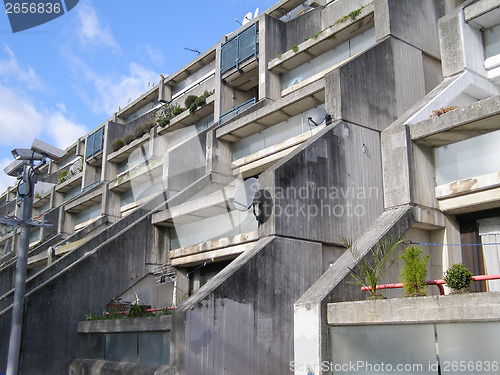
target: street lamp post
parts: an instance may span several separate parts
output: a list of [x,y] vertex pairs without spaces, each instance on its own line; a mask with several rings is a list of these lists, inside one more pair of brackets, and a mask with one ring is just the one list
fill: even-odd
[[[22,180],[22,184],[19,185],[18,192],[18,196],[22,198],[21,213],[21,229],[17,260],[15,279],[15,284],[10,337],[9,344],[7,368],[6,375],[17,375],[19,368],[20,353],[24,308],[24,302],[26,278],[28,256],[30,232],[30,226],[28,223],[32,215],[32,211],[34,186],[36,182],[36,175],[34,171],[32,159],[30,163],[25,165]],[[20,192],[21,186],[24,191]]]
[[[22,200],[21,205],[21,219],[7,219],[6,221],[21,226],[21,231],[17,256],[11,326],[6,375],[18,375],[19,371],[24,309],[25,291],[30,233],[31,226],[39,227],[48,226],[48,225],[34,223],[31,219],[34,194],[34,187],[37,181],[38,167],[45,163],[46,158],[58,161],[65,155],[65,151],[37,139],[35,139],[30,150],[18,148],[11,151],[16,160],[3,170],[10,176],[19,176],[22,167],[23,173],[19,178],[18,191],[18,199]],[[35,160],[42,162],[35,167]]]

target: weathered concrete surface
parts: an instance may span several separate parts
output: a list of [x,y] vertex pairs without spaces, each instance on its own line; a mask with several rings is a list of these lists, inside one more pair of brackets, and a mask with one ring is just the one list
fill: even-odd
[[173,313],[172,340],[172,364],[176,374],[196,375],[201,374],[242,374],[246,373],[273,374],[290,374],[289,364],[293,357],[293,302],[320,276],[322,269],[322,249],[319,243],[273,237],[269,237],[260,240],[253,249],[242,254],[213,278]]
[[422,52],[415,48],[394,38],[389,38],[380,42],[368,50],[326,75],[325,80],[325,100],[327,112],[335,119],[341,119],[373,129],[381,131],[394,121],[419,100],[424,97],[426,91],[423,65]]
[[[350,252],[346,252],[294,303],[294,359],[296,363],[304,365],[304,371],[296,371],[295,375],[306,375],[305,364],[319,364],[326,360],[331,360],[328,336],[328,328],[326,316],[328,303],[362,299],[362,293],[358,285],[350,283],[348,275],[358,264]],[[393,237],[400,238],[411,226],[414,222],[412,209],[408,206],[385,211],[377,220],[352,246],[357,249],[360,261],[366,257],[371,258],[370,252],[379,241]]]
[[[151,224],[151,215],[158,210],[164,209],[169,202],[178,203],[192,195],[199,188],[209,181],[200,179],[166,203],[167,199],[162,192],[133,213],[119,221],[84,245],[63,257],[35,276],[27,286],[22,348],[24,360],[21,364],[21,372],[26,374],[55,375],[67,373],[71,361],[76,358],[77,346],[77,324],[90,309],[104,307],[114,298],[134,284],[131,275],[137,275],[139,280],[149,272],[145,261],[153,246],[153,228]],[[0,314],[0,337],[9,337],[11,316],[11,307],[6,307]],[[0,369],[5,369],[8,347],[8,340],[0,340]]]
[[424,144],[428,146],[437,147],[453,143],[476,136],[500,129],[500,96],[494,96],[465,107],[461,107],[437,117],[433,117],[414,124],[410,124],[410,134],[413,141]]
[[443,76],[447,77],[463,71],[467,68],[480,74],[486,77],[486,72],[484,66],[484,61],[482,33],[477,29],[464,21],[464,12],[463,6],[441,18],[438,23],[439,29],[439,38],[441,53]]
[[419,49],[436,58],[440,59],[439,41],[437,29],[438,20],[445,15],[445,0],[375,0],[375,13],[377,29],[377,41],[389,35],[391,35]]
[[69,375],[167,375],[171,374],[169,365],[160,365],[140,364],[120,362],[116,362],[101,360],[94,360],[76,359],[71,365],[69,369]]
[[358,238],[375,220],[383,211],[379,132],[339,121],[325,128],[259,176],[259,188],[267,193],[271,199],[269,204],[273,211],[271,217],[259,227],[259,235],[280,235],[330,243],[339,243],[339,236],[350,238]]
[[328,325],[354,325],[387,324],[436,323],[444,323],[470,321],[500,321],[500,309],[491,308],[500,304],[500,292],[493,292],[489,293],[477,293],[440,296],[434,296],[380,300],[358,301],[328,304]]
[[137,318],[117,319],[90,321],[80,321],[78,324],[78,333],[90,334],[91,333],[103,333],[134,332],[163,331],[167,331],[171,330],[171,315],[166,316],[158,316]]

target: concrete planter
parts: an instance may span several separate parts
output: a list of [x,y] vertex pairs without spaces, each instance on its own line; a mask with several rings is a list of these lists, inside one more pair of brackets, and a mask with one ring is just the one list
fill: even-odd
[[369,300],[328,304],[327,317],[329,325],[356,325],[389,324],[434,323],[474,321],[500,321],[500,309],[496,308],[500,305],[500,292],[483,293],[458,294],[442,296],[413,297],[381,300]]

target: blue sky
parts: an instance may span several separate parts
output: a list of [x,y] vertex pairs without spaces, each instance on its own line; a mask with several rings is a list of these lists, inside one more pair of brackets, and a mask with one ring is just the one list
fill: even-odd
[[149,82],[157,84],[161,74],[168,76],[181,68],[198,55],[185,49],[185,46],[203,52],[220,41],[222,37],[238,28],[235,17],[241,22],[245,14],[258,8],[263,12],[278,0],[220,0],[216,1],[128,0],[80,0],[79,4],[68,13],[50,22],[31,29],[13,34],[3,4],[0,10],[0,194],[15,182],[4,174],[3,168],[13,160],[10,151],[17,147],[30,148],[33,138],[39,138],[58,147],[64,148],[70,145],[80,136],[97,127],[113,115],[119,106],[124,107],[130,98],[134,99],[147,90]]

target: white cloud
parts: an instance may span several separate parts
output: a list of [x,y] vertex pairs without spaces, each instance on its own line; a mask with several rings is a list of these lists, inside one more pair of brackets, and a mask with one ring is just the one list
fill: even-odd
[[92,46],[103,46],[112,48],[118,50],[119,48],[112,34],[107,27],[103,25],[94,8],[88,4],[80,4],[78,7],[78,16],[80,24],[78,26],[78,34],[81,45],[85,47]]
[[86,127],[71,120],[61,111],[43,107],[38,107],[30,101],[29,97],[20,94],[14,90],[0,85],[0,96],[2,99],[0,102],[0,127],[1,131],[0,144],[5,146],[16,147],[25,147],[29,148],[34,138],[44,136],[50,136],[48,141],[61,148],[65,148],[72,144],[78,137],[84,135],[87,131]]
[[123,75],[118,75],[98,74],[85,65],[80,61],[83,73],[84,71],[83,79],[91,83],[95,90],[95,94],[90,99],[88,95],[83,94],[87,103],[94,113],[101,113],[110,116],[117,111],[118,106],[124,107],[128,104],[129,99],[134,100],[147,90],[148,82],[157,82],[159,78],[159,74],[136,63],[130,63],[128,73]]
[[86,134],[88,131],[85,126],[75,123],[67,119],[62,113],[58,112],[54,112],[49,116],[48,120],[47,131],[52,137],[54,141],[54,146],[65,149],[71,145],[80,137]]
[[3,172],[3,169],[13,161],[13,159],[5,158],[1,160],[0,161],[0,194],[4,193],[7,189],[8,187],[13,186],[16,184],[16,179],[12,177],[9,176]]
[[14,90],[10,88],[0,85],[0,96],[3,100],[0,100],[0,127],[1,131],[0,144],[18,147],[27,147],[31,139],[40,134],[43,128],[44,119],[42,114],[38,111],[34,104],[26,97],[21,95]]
[[7,55],[7,59],[0,59],[0,76],[2,76],[3,82],[12,84],[13,83],[21,83],[27,86],[28,89],[40,89],[43,87],[42,83],[40,79],[35,72],[30,66],[24,67],[19,63],[15,56],[14,52],[10,49],[8,45],[4,44],[3,46],[5,51]]
[[164,63],[164,56],[162,51],[160,48],[154,47],[150,45],[145,45],[146,54],[153,63],[158,66],[162,66]]

